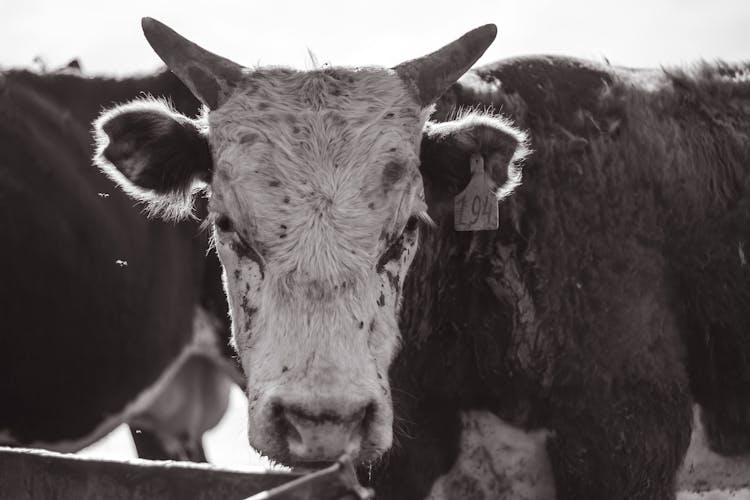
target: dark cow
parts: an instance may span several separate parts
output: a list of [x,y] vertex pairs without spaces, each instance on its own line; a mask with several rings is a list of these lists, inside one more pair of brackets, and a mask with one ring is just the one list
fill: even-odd
[[[709,435],[718,450],[744,451],[747,427],[750,285],[744,250],[750,227],[746,167],[750,154],[750,86],[747,68],[705,65],[690,71],[637,71],[560,58],[515,59],[472,72],[454,84],[494,39],[493,27],[480,28],[432,54],[389,69],[249,70],[200,48],[154,20],[145,19],[144,31],[153,48],[210,110],[205,121],[194,122],[156,103],[130,103],[104,114],[97,123],[99,165],[133,195],[172,217],[190,206],[191,194],[205,187],[232,316],[234,340],[248,378],[250,442],[271,457],[290,464],[327,462],[343,451],[355,455],[382,498],[536,498],[587,499],[670,499],[690,435],[692,394],[704,405]],[[524,440],[523,430],[537,430],[528,441],[547,444],[547,453],[534,461],[554,477],[554,488],[518,494],[495,467],[515,445],[497,445],[506,423],[516,426],[514,439]],[[459,231],[455,229],[492,229],[495,203],[519,184],[519,165],[526,152],[526,135],[495,114],[454,113],[462,107],[500,110],[530,133],[531,154],[523,184],[502,207],[497,231]],[[460,454],[478,467],[435,481],[460,464]],[[199,160],[165,166],[162,159],[179,154]],[[478,194],[465,220],[467,184]],[[435,117],[447,123],[425,122],[442,94]],[[209,144],[211,162],[196,155]]]
[[[452,466],[466,439],[458,435],[467,428],[466,409],[484,409],[525,429],[544,428],[553,432],[547,443],[558,498],[673,498],[673,478],[690,440],[691,394],[700,405],[710,444],[721,453],[750,453],[750,335],[750,276],[743,248],[750,235],[750,207],[747,196],[750,179],[750,66],[717,64],[676,71],[627,70],[568,58],[530,57],[504,61],[472,71],[443,95],[434,117],[443,120],[465,106],[497,108],[529,132],[533,151],[524,168],[524,183],[503,206],[499,232],[462,234],[452,231],[452,199],[468,182],[465,153],[423,142],[421,171],[436,230],[425,232],[405,287],[405,296],[421,299],[405,303],[401,326],[405,345],[390,374],[405,392],[394,392],[396,414],[405,416],[412,439],[392,456],[381,482],[399,498],[420,497],[439,473]],[[465,499],[480,490],[490,497],[502,497],[509,485],[495,480],[478,487],[478,471],[446,487]],[[473,454],[486,456],[494,443],[477,442]],[[484,422],[475,415],[469,421],[481,433]]]
[[213,360],[228,340],[228,322],[216,256],[207,257],[208,237],[195,220],[177,224],[146,220],[138,206],[91,166],[90,123],[104,105],[129,100],[143,92],[170,96],[176,108],[193,115],[198,111],[198,102],[168,71],[146,77],[121,80],[83,77],[73,74],[39,74],[23,71],[7,71],[0,76],[0,253],[0,303],[2,307],[0,334],[0,445],[35,446],[71,452],[92,442],[127,419],[144,431],[133,434],[140,454],[148,458],[204,458],[200,441],[203,430],[214,425],[226,408],[229,384]]

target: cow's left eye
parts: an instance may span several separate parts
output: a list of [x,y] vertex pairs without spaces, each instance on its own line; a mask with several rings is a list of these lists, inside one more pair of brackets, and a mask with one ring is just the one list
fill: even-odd
[[217,228],[220,232],[230,232],[234,230],[234,226],[231,220],[228,216],[224,215],[219,215],[215,220],[215,224]]

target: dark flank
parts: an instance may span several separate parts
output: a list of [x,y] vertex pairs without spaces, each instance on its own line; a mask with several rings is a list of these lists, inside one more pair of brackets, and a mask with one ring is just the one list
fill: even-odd
[[[24,446],[39,445],[62,451],[75,451],[111,429],[101,425],[118,425],[119,414],[163,373],[193,337],[195,309],[200,306],[216,326],[219,347],[228,344],[228,323],[217,258],[207,254],[208,236],[195,219],[177,224],[144,218],[142,210],[109,179],[90,165],[93,152],[90,125],[102,108],[144,94],[169,97],[176,108],[191,116],[199,111],[198,101],[168,72],[121,80],[85,77],[71,72],[40,74],[24,71],[7,71],[0,74],[0,256],[0,303],[3,311],[0,344],[0,444]],[[155,458],[169,458],[157,449]]]
[[[391,369],[396,420],[403,422],[403,434],[375,474],[377,491],[386,498],[424,498],[435,479],[452,467],[458,455],[461,410],[486,409],[523,428],[552,430],[548,448],[558,499],[674,499],[674,479],[690,440],[692,399],[701,404],[710,444],[720,453],[750,452],[750,281],[746,246],[750,236],[750,96],[749,65],[700,64],[686,70],[633,70],[567,58],[531,57],[507,60],[472,71],[443,95],[433,118],[448,119],[461,107],[494,107],[529,133],[532,153],[524,164],[522,185],[501,206],[498,232],[462,233],[453,231],[452,198],[469,182],[468,154],[425,143],[421,163],[428,205],[438,228],[422,232],[420,248],[405,285],[402,321],[403,349]],[[496,484],[498,496],[509,486]]]

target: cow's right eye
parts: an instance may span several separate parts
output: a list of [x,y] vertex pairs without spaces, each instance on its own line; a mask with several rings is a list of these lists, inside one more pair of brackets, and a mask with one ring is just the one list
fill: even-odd
[[233,224],[231,220],[228,216],[224,215],[220,215],[215,219],[215,224],[218,230],[222,232],[230,232],[234,230]]
[[419,220],[417,217],[413,216],[409,218],[401,233],[397,238],[396,237],[387,248],[380,258],[376,266],[377,271],[382,273],[382,270],[387,263],[401,256],[403,250],[404,240],[404,236],[412,233],[418,228]]

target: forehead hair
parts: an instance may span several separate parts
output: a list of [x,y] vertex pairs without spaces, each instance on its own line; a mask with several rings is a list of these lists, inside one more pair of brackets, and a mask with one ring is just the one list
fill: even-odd
[[422,128],[428,115],[410,96],[403,83],[392,70],[330,68],[306,72],[283,69],[258,70],[247,74],[230,99],[209,115],[210,138],[215,162],[212,209],[230,214],[238,228],[279,273],[298,278],[339,282],[368,268],[388,238],[412,212],[422,210],[418,152]]
[[[259,130],[266,129],[267,133],[255,138],[244,137],[246,141],[253,139],[286,139],[271,135],[278,131],[290,131],[289,127],[282,127],[299,120],[299,114],[304,113],[307,117],[314,116],[323,121],[320,125],[335,125],[348,134],[366,132],[371,126],[381,133],[389,127],[392,132],[400,125],[409,125],[408,133],[418,135],[421,131],[419,126],[422,116],[422,108],[412,98],[403,82],[393,70],[378,68],[330,68],[305,72],[282,68],[253,70],[245,74],[233,95],[218,109],[210,113],[210,121],[213,135],[224,134],[219,139],[230,139],[237,127],[257,122]],[[299,133],[293,126],[291,131]],[[403,137],[410,140],[416,137]],[[297,140],[305,139],[298,136]]]

